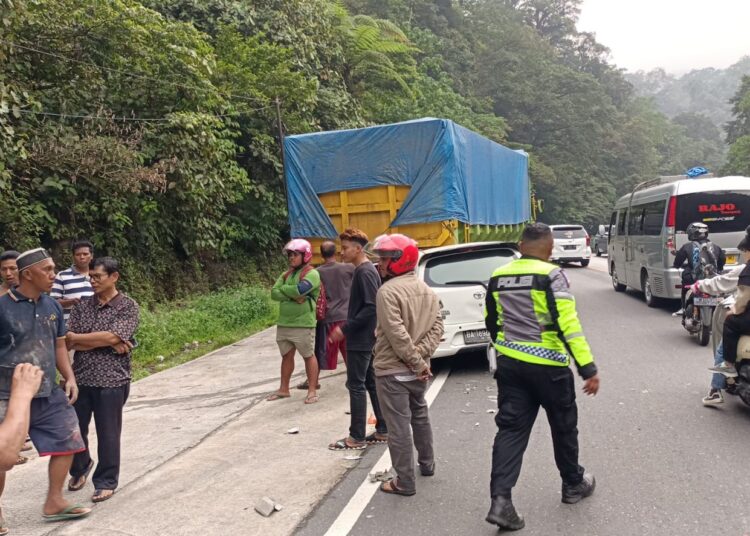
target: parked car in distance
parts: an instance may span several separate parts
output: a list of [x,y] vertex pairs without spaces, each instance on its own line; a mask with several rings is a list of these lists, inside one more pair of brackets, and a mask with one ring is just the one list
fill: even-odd
[[599,225],[597,233],[594,236],[592,240],[591,247],[594,254],[598,257],[602,256],[603,254],[607,253],[608,244],[609,240],[609,225]]
[[554,240],[554,244],[551,261],[559,263],[578,262],[584,267],[588,266],[592,254],[591,245],[591,240],[589,235],[582,225],[550,225],[552,231]]
[[490,338],[484,322],[484,312],[486,289],[492,274],[497,268],[521,256],[515,243],[495,242],[482,242],[446,246],[423,250],[417,268],[417,275],[436,292],[441,301],[441,312],[444,322],[444,334],[439,346],[433,357],[438,358],[452,356],[465,351],[478,350],[485,350]]

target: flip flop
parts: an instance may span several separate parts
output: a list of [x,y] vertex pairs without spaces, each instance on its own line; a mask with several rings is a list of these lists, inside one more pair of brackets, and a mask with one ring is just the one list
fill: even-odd
[[287,398],[290,398],[291,394],[284,394],[280,393],[276,392],[278,393],[273,393],[265,398],[266,401],[274,401]]
[[[79,477],[71,477],[68,484],[68,491],[78,491],[82,489],[85,485],[87,481],[88,476],[93,468],[94,466],[94,461],[91,459],[84,474]],[[80,485],[74,485],[74,481],[79,480],[80,478]]]
[[[92,497],[92,502],[96,503],[105,501],[111,498],[114,494],[116,490],[102,489],[96,489]],[[107,491],[112,492],[105,496],[105,492],[109,492]]]
[[364,450],[368,447],[366,443],[351,445],[347,442],[347,437],[336,441],[328,446],[329,450]]
[[10,530],[3,516],[0,513],[0,536],[4,536],[10,532]]
[[318,402],[319,401],[319,397],[316,393],[316,395],[312,395],[305,398],[304,403],[305,404],[314,404]]
[[[91,508],[86,508],[80,504],[74,504],[55,514],[43,515],[43,519],[46,521],[61,521],[75,519],[84,517],[91,513]],[[78,509],[82,509],[82,512],[72,512]]]

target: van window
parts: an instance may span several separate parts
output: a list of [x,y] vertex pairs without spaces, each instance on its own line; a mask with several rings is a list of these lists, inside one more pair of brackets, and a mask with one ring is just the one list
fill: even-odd
[[612,213],[609,225],[608,231],[610,235],[611,236],[615,234],[616,232],[616,224],[618,212],[616,212],[616,211]]
[[626,211],[627,210],[623,209],[618,212],[618,235],[624,236],[626,233],[625,234],[626,218]]
[[643,206],[634,206],[629,210],[631,210],[629,219],[628,224],[628,234],[631,236],[635,236],[643,234],[642,232],[643,212]]
[[660,201],[643,205],[643,230],[642,234],[650,236],[657,236],[661,235],[665,215],[666,201]]
[[708,225],[710,233],[723,233],[744,231],[748,223],[748,216],[750,216],[750,191],[739,192],[735,191],[724,191],[722,192],[701,192],[682,195],[677,198],[676,224],[677,230],[684,231],[691,222],[702,222]]

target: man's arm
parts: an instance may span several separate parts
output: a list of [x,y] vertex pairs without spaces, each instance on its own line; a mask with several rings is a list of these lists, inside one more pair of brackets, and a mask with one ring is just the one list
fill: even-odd
[[377,296],[377,315],[381,320],[384,335],[397,356],[412,370],[419,376],[430,368],[422,357],[405,327],[401,313],[401,309],[395,297],[389,293],[379,292]]
[[577,314],[574,297],[570,292],[568,282],[563,272],[558,269],[551,273],[551,288],[553,304],[556,309],[557,319],[561,334],[575,361],[580,375],[586,380],[597,375],[597,370],[591,350],[585,337]]
[[353,318],[349,318],[342,329],[343,333],[347,336],[366,328],[377,315],[376,303],[380,281],[378,274],[375,270],[363,271],[360,279],[361,287],[362,305]]
[[88,333],[77,333],[69,331],[66,336],[67,349],[86,351],[98,348],[112,346],[124,341],[118,336],[111,332],[107,331]]
[[59,337],[56,341],[56,364],[57,368],[64,380],[64,384],[65,392],[69,399],[69,403],[73,404],[76,400],[78,396],[78,388],[68,354],[65,337]]
[[497,303],[494,295],[493,286],[493,279],[491,279],[486,292],[485,299],[485,325],[490,335],[493,345],[497,339],[498,331],[499,333]]
[[678,269],[683,267],[688,258],[688,254],[687,254],[685,246],[684,246],[678,250],[674,260],[673,267]]
[[0,471],[7,471],[13,468],[28,432],[30,416],[30,405],[31,401],[39,389],[43,376],[43,372],[40,368],[30,364],[25,363],[16,365],[13,376],[10,397],[5,417],[0,426]]
[[417,352],[424,360],[430,359],[440,344],[440,340],[444,332],[444,326],[442,316],[438,307],[437,315],[430,329],[416,344]]

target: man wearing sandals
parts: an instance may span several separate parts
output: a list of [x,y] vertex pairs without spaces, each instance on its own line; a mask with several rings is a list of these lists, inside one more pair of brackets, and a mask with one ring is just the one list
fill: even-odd
[[81,435],[87,449],[75,455],[70,471],[69,491],[77,491],[83,488],[94,465],[89,449],[88,435],[91,418],[95,420],[98,448],[98,463],[92,479],[95,490],[91,501],[101,502],[111,498],[118,486],[120,466],[120,443],[124,405],[128,398],[131,380],[131,351],[133,347],[133,338],[139,324],[139,305],[133,300],[117,290],[120,275],[118,262],[110,257],[101,257],[91,263],[89,274],[94,295],[81,298],[79,303],[72,311],[68,323],[67,348],[75,351],[73,369],[80,386],[80,392],[75,407],[80,425]]
[[[346,324],[332,329],[329,338],[334,344],[346,339],[347,367],[347,387],[350,399],[350,423],[349,436],[328,445],[330,450],[361,450],[366,448],[368,444],[385,443],[388,437],[388,429],[379,404],[375,384],[372,353],[375,342],[376,310],[375,300],[381,281],[376,269],[368,258],[364,249],[368,242],[368,237],[362,230],[351,228],[344,231],[340,236],[342,247],[342,260],[355,266],[349,301]],[[377,422],[375,432],[366,436],[367,416],[367,398],[368,392]]]
[[380,486],[382,492],[407,496],[416,494],[414,451],[416,446],[420,471],[423,476],[433,476],[435,469],[432,432],[425,395],[431,374],[430,358],[438,346],[444,331],[438,296],[414,273],[418,258],[417,244],[404,234],[381,235],[375,241],[372,249],[379,258],[378,268],[385,281],[377,295],[377,340],[374,350],[374,366],[378,396],[389,427],[388,445],[396,477]]
[[[49,456],[49,488],[43,508],[43,518],[50,521],[79,518],[90,513],[90,508],[70,504],[63,496],[62,489],[74,454],[85,450],[73,404],[78,396],[78,388],[65,345],[65,324],[61,306],[46,294],[51,290],[55,275],[55,264],[44,249],[35,249],[21,254],[16,260],[19,273],[19,285],[0,298],[0,364],[5,370],[25,362],[35,365],[45,371],[41,386],[31,402],[29,432],[32,441],[41,456]],[[0,409],[3,417],[11,391],[11,377],[4,373],[0,378]],[[64,382],[64,390],[55,384],[56,370],[60,372]],[[6,472],[0,472],[0,491],[4,485]]]
[[316,307],[320,286],[320,278],[318,272],[309,264],[312,259],[312,248],[310,243],[303,239],[292,239],[282,250],[288,257],[289,269],[278,278],[272,290],[271,296],[273,300],[280,302],[276,336],[276,340],[282,357],[280,386],[278,390],[267,397],[266,401],[274,401],[290,397],[290,382],[295,366],[294,359],[297,351],[301,354],[304,360],[307,378],[307,394],[304,404],[318,403],[319,398],[317,394],[319,371],[318,364],[315,354],[315,331],[317,323]]
[[[18,270],[16,260],[21,253],[13,250],[8,250],[0,253],[0,296],[5,295],[12,288],[18,284]],[[15,465],[20,465],[27,462],[28,458],[18,453]],[[30,443],[30,439],[27,437],[22,449],[22,451],[30,450],[32,447]],[[3,492],[0,488],[0,494]]]

